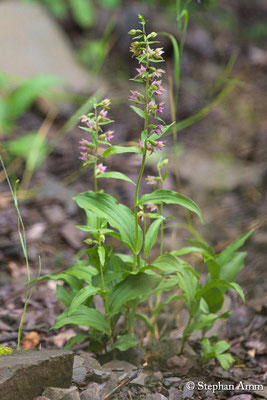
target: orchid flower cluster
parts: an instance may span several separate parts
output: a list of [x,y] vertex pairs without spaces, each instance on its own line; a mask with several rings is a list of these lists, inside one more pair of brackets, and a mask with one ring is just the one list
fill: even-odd
[[102,102],[98,103],[94,103],[94,112],[88,113],[87,115],[83,115],[80,119],[85,126],[80,128],[91,134],[91,140],[83,138],[80,142],[80,156],[79,158],[86,162],[82,165],[94,164],[94,176],[96,177],[100,174],[105,172],[107,168],[102,163],[98,163],[98,148],[101,143],[106,145],[110,145],[110,141],[114,136],[114,131],[108,130],[104,132],[102,126],[109,124],[113,122],[108,116],[108,111],[110,108],[111,100],[106,98]]
[[[205,337],[205,333],[212,327],[216,320],[229,317],[230,312],[220,312],[224,301],[224,293],[230,289],[234,289],[244,301],[243,289],[234,281],[242,267],[246,253],[237,251],[252,233],[251,231],[237,239],[218,255],[197,231],[191,227],[187,229],[196,237],[189,240],[189,245],[177,250],[165,251],[164,230],[171,216],[165,216],[165,205],[179,206],[199,217],[203,222],[201,210],[193,200],[175,191],[163,188],[168,171],[163,171],[169,163],[167,159],[159,159],[157,165],[157,176],[148,175],[145,182],[152,188],[152,192],[139,195],[140,184],[144,175],[147,157],[154,153],[163,149],[165,143],[161,138],[166,135],[173,124],[167,125],[160,116],[164,110],[164,105],[160,98],[164,90],[162,83],[163,69],[154,66],[163,61],[163,48],[157,47],[156,32],[147,34],[145,28],[146,23],[143,16],[139,15],[140,29],[132,29],[129,33],[134,36],[130,51],[138,63],[137,74],[132,80],[144,87],[139,90],[132,90],[128,99],[135,104],[130,107],[144,122],[139,142],[132,146],[123,146],[111,145],[110,140],[115,136],[113,131],[103,129],[113,121],[108,116],[110,105],[109,98],[93,105],[94,111],[81,117],[82,128],[90,136],[80,141],[80,158],[84,163],[84,167],[93,164],[94,189],[78,194],[74,199],[86,214],[86,224],[76,227],[88,233],[89,237],[84,241],[88,247],[79,253],[87,256],[80,258],[76,264],[60,274],[49,274],[39,279],[61,279],[69,285],[70,291],[60,284],[57,289],[57,296],[67,308],[56,319],[54,326],[55,330],[69,324],[88,327],[88,333],[78,333],[75,337],[71,338],[67,348],[86,340],[90,342],[89,349],[93,351],[101,351],[115,348],[123,351],[139,343],[141,337],[136,337],[135,320],[140,320],[149,329],[152,340],[156,340],[160,337],[157,325],[157,317],[160,311],[171,302],[177,300],[184,301],[188,310],[188,321],[182,336],[181,351],[193,331],[201,329],[203,337],[202,343],[204,359],[208,360],[216,355],[223,368],[229,368],[234,358],[226,352],[230,345],[223,341],[214,343]],[[135,153],[142,157],[136,183],[126,175],[118,171],[108,171],[101,160],[108,156]],[[124,180],[135,187],[134,203],[131,209],[103,190],[99,190],[98,182],[100,178]],[[194,267],[183,257],[191,253],[199,253],[203,260],[203,269],[206,268],[206,275],[201,277]],[[138,312],[138,305],[151,298],[153,306],[149,315]],[[96,309],[100,301],[95,301],[96,295],[102,298],[105,311]],[[120,242],[121,253],[116,252],[113,243],[114,239]],[[181,292],[168,295],[167,293],[178,288]],[[166,300],[161,301],[161,295],[164,291]],[[99,145],[106,146],[104,150]]]
[[[147,35],[145,31],[145,22],[142,16],[139,17],[143,29],[133,29],[129,31],[129,34],[136,35],[130,49],[132,55],[139,63],[140,67],[136,68],[137,74],[132,80],[143,84],[145,88],[145,93],[141,93],[136,90],[131,90],[131,94],[128,99],[137,106],[141,106],[143,108],[132,106],[132,109],[145,119],[144,129],[142,137],[139,141],[139,145],[145,152],[148,150],[152,153],[157,150],[161,151],[165,145],[164,141],[158,140],[158,137],[161,135],[166,124],[158,115],[164,113],[164,103],[158,100],[158,96],[159,98],[165,90],[160,79],[165,72],[163,69],[154,67],[152,63],[159,63],[164,61],[162,56],[164,53],[163,48],[159,47],[154,49],[150,47],[160,42],[154,40],[157,36],[157,32],[153,32]],[[153,123],[148,120],[151,118],[153,119]]]

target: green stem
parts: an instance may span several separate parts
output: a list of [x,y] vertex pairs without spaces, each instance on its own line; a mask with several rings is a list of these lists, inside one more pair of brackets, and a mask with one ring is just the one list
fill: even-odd
[[[133,270],[137,269],[136,268],[138,255],[138,248],[139,232],[138,227],[139,229],[138,216],[138,211],[139,189],[145,166],[146,158],[146,151],[147,153],[146,143],[144,143],[144,145],[142,161],[136,185],[135,198],[134,206],[135,222],[135,249],[133,266]],[[148,100],[149,77],[146,78],[145,97],[145,101],[144,108],[145,116],[144,129],[146,132],[148,125],[148,121],[149,117],[147,108]],[[146,68],[148,71],[149,65],[148,44],[147,39],[145,33],[144,26],[143,28],[144,39],[146,42],[146,51],[147,53]]]
[[[182,354],[184,350],[184,345],[185,347],[186,342],[188,339],[190,335],[185,335],[187,336],[183,336],[181,346],[180,354]],[[190,325],[193,317],[190,316],[187,324],[184,330],[184,333]]]

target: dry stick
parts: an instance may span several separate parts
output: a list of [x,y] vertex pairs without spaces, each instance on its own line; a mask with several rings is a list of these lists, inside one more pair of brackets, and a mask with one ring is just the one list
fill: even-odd
[[130,382],[141,374],[143,370],[143,366],[142,366],[137,369],[129,372],[119,385],[118,385],[109,393],[104,396],[103,400],[108,400],[124,386]]

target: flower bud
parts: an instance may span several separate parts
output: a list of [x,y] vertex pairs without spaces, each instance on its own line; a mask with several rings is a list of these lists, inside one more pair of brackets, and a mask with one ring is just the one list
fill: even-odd
[[105,236],[102,234],[100,234],[99,239],[101,242],[105,242]]
[[91,245],[93,243],[93,239],[89,238],[89,239],[84,240],[85,243],[89,245]]
[[136,29],[131,29],[128,33],[128,34],[133,35],[135,35],[137,33]]
[[157,35],[157,33],[155,32],[151,32],[150,35],[151,38],[155,38]]

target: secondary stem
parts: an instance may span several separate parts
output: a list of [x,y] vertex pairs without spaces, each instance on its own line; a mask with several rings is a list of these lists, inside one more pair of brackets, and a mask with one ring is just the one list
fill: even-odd
[[[145,166],[147,149],[146,144],[145,142],[144,144],[142,161],[136,185],[135,198],[135,206],[134,210],[135,218],[135,250],[134,257],[133,270],[135,270],[136,269],[138,253],[139,230],[138,215],[138,211],[139,189]],[[148,119],[149,117],[147,108],[148,102],[149,77],[147,76],[146,80],[145,95],[145,99],[144,110],[145,114],[144,131],[146,131],[148,126]],[[144,26],[143,29],[144,39],[146,42],[146,51],[147,55],[146,64],[146,69],[148,72],[149,64],[148,44],[147,39],[145,33]]]

